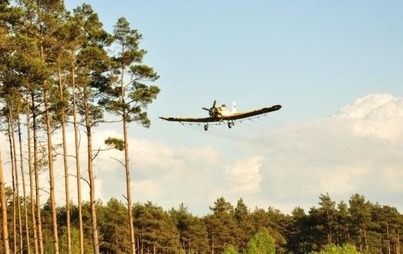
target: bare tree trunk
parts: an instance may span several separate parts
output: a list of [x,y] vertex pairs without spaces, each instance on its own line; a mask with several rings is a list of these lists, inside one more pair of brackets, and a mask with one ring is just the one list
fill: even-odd
[[[21,178],[23,193],[23,204],[25,228],[25,235],[26,239],[25,239],[27,246],[27,252],[31,254],[30,241],[28,217],[27,200],[27,196],[25,183],[25,179],[24,162],[23,164],[24,158],[23,153],[22,142],[22,138],[21,127],[20,118],[18,118],[17,121],[18,135],[19,149],[20,157],[19,155],[20,160],[20,164]],[[22,231],[21,234],[22,236]]]
[[61,114],[61,126],[62,132],[63,154],[64,177],[65,183],[65,197],[66,201],[65,205],[66,213],[67,237],[67,254],[71,254],[71,246],[72,248],[71,237],[70,208],[70,204],[69,181],[69,173],[67,157],[67,151],[66,128],[66,118],[64,102],[64,86],[62,80],[61,74],[59,69],[58,75],[59,79],[59,85],[60,99],[62,103]]
[[80,144],[79,139],[79,133],[77,117],[77,98],[76,93],[77,93],[75,81],[75,70],[73,66],[72,71],[72,85],[73,89],[72,93],[73,97],[73,125],[74,129],[75,149],[75,161],[77,180],[77,201],[78,205],[79,227],[79,234],[80,250],[80,254],[84,254],[84,236],[83,229],[82,212],[82,208],[81,185],[81,174],[80,157],[79,148]]
[[13,229],[13,243],[12,247],[13,249],[13,253],[17,253],[18,246],[17,239],[17,210],[19,199],[18,201],[17,188],[17,184],[18,178],[16,170],[15,148],[14,137],[14,131],[12,126],[13,124],[11,110],[9,107],[8,114],[8,137],[9,143],[10,157],[11,165],[12,183],[13,199],[12,203],[13,207],[13,225],[12,223]]
[[121,73],[121,97],[123,108],[123,113],[122,117],[123,123],[124,145],[125,145],[124,150],[124,162],[126,178],[126,185],[127,199],[128,213],[130,240],[131,246],[130,244],[131,254],[135,254],[136,250],[135,243],[134,229],[133,220],[132,203],[131,188],[131,177],[128,151],[129,151],[128,141],[127,126],[128,117],[125,102],[125,98],[124,75],[124,69],[122,69]]
[[0,147],[0,193],[2,222],[2,234],[3,246],[4,254],[10,254],[9,237],[8,231],[7,214],[7,205],[5,191],[5,186],[3,174],[3,167],[1,149]]
[[53,159],[53,148],[51,130],[51,122],[49,109],[48,96],[49,96],[46,88],[44,88],[44,97],[45,117],[46,125],[47,147],[48,161],[49,179],[49,183],[50,199],[52,214],[53,239],[54,253],[56,254],[60,253],[59,252],[58,227],[57,222],[56,203],[55,198],[55,188],[54,190],[55,182],[54,172]]
[[32,92],[31,99],[32,108],[33,138],[33,166],[34,170],[35,188],[35,195],[36,203],[35,201],[36,219],[37,227],[38,247],[39,253],[42,254],[44,253],[43,241],[42,224],[41,216],[40,199],[40,195],[39,172],[39,167],[38,150],[37,117],[35,100],[35,96]]
[[30,191],[30,200],[31,217],[33,230],[34,244],[35,254],[39,253],[38,238],[38,234],[36,220],[35,214],[36,216],[35,206],[36,200],[34,199],[34,195],[35,191],[33,171],[32,160],[32,149],[31,145],[32,139],[31,126],[31,122],[29,113],[29,107],[27,112],[26,116],[27,132],[27,137],[28,169],[29,173]]
[[92,125],[90,117],[90,108],[88,104],[88,92],[84,87],[84,100],[85,120],[87,140],[87,161],[90,192],[90,207],[92,227],[93,249],[94,254],[99,254],[99,242],[98,237],[97,216],[96,210],[95,189],[95,179],[93,171],[93,162],[92,139]]

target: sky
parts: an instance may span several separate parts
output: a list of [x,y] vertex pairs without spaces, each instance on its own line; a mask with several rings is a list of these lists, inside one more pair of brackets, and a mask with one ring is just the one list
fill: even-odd
[[[140,46],[148,52],[143,62],[155,68],[161,77],[155,84],[161,88],[158,98],[148,109],[152,128],[146,129],[138,125],[130,126],[130,158],[132,170],[134,200],[142,202],[150,201],[166,209],[177,208],[182,201],[190,212],[199,215],[208,214],[216,199],[222,196],[234,205],[241,197],[249,208],[275,208],[288,214],[297,206],[307,209],[318,205],[320,194],[328,194],[335,202],[348,201],[352,194],[359,193],[371,202],[394,206],[403,212],[403,92],[403,29],[403,1],[346,0],[330,1],[309,0],[293,1],[215,1],[209,0],[201,1],[65,0],[67,8],[71,9],[85,2],[89,3],[98,14],[106,29],[111,32],[118,18],[124,16],[143,36]],[[211,106],[214,100],[228,105],[235,101],[239,112],[281,103],[284,108],[260,118],[236,123],[232,130],[224,126],[211,126],[207,132],[199,125],[183,125],[160,120],[158,116],[179,116],[204,117],[207,113],[200,108]],[[113,197],[120,199],[125,195],[124,169],[112,158],[122,158],[119,152],[110,152],[99,156],[95,162],[97,188],[97,197],[105,201]],[[119,125],[95,129],[97,146],[103,146],[103,140],[109,136],[121,136]],[[60,187],[64,183],[59,175]]]

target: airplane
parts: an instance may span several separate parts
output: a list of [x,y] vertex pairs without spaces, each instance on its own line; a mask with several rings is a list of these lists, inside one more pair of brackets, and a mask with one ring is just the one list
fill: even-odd
[[228,111],[228,110],[224,104],[220,106],[216,107],[216,99],[213,103],[212,107],[208,108],[204,107],[201,109],[208,111],[209,115],[208,117],[200,118],[178,117],[159,117],[160,119],[168,121],[184,122],[197,123],[205,123],[204,130],[207,131],[209,126],[208,124],[212,122],[222,122],[226,121],[229,128],[232,128],[234,125],[234,121],[237,120],[248,118],[259,115],[264,114],[281,109],[283,107],[280,105],[276,105],[255,110],[248,111],[244,112],[237,112],[235,102],[233,105],[232,112]]

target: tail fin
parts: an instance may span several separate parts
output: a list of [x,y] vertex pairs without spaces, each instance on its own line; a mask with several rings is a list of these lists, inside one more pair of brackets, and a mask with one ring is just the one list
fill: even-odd
[[232,113],[237,113],[236,102],[233,102],[232,109]]

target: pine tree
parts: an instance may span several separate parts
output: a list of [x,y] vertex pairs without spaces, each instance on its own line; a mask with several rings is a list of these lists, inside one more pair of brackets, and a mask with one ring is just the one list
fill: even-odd
[[81,100],[77,101],[77,105],[78,111],[82,114],[86,133],[87,147],[87,160],[88,180],[90,191],[90,200],[91,222],[93,249],[94,254],[99,254],[99,239],[95,193],[95,178],[93,162],[96,156],[93,149],[93,127],[97,125],[103,118],[103,112],[96,102],[101,94],[105,86],[108,82],[108,78],[104,76],[109,67],[106,48],[110,43],[110,36],[105,31],[97,15],[87,3],[82,6],[74,10],[75,19],[79,24],[81,35],[79,35],[82,39],[82,43],[75,58],[74,85],[75,88],[73,93],[80,94]]
[[241,251],[246,249],[247,242],[251,239],[255,230],[253,225],[252,218],[250,212],[244,202],[242,198],[238,200],[237,205],[234,210],[235,214],[235,219],[237,223],[238,247]]
[[206,217],[206,222],[210,244],[210,248],[212,253],[221,253],[227,246],[231,245],[236,246],[237,242],[236,229],[236,221],[234,215],[234,211],[233,206],[222,197],[220,197],[214,202],[214,206],[209,208],[213,213]]
[[351,235],[354,240],[358,245],[359,252],[363,252],[369,249],[368,234],[368,229],[371,219],[371,212],[370,208],[371,204],[365,200],[364,196],[357,194],[351,196],[349,203],[349,211],[351,215],[351,219],[352,229]]
[[107,203],[106,206],[101,206],[98,212],[100,233],[102,236],[102,243],[100,249],[100,253],[130,253],[130,240],[131,239],[127,238],[128,232],[128,228],[121,225],[125,225],[128,223],[127,212],[127,207],[115,198],[111,198]]
[[207,252],[208,246],[207,231],[203,221],[199,218],[191,214],[182,202],[178,209],[171,209],[169,213],[173,220],[175,221],[177,230],[178,230],[181,250],[187,253],[202,253]]
[[135,254],[135,240],[133,224],[132,205],[131,174],[129,159],[129,148],[128,123],[133,122],[137,122],[141,124],[145,127],[150,127],[150,121],[146,111],[148,105],[154,100],[159,92],[159,87],[147,83],[153,82],[159,78],[156,72],[148,66],[141,63],[146,51],[139,49],[139,43],[141,39],[141,35],[136,30],[132,30],[128,21],[124,17],[120,17],[115,26],[113,34],[114,42],[118,49],[117,55],[112,57],[113,64],[113,68],[112,72],[114,77],[112,87],[109,91],[109,97],[102,101],[107,110],[121,117],[123,137],[123,143],[115,138],[106,139],[106,143],[124,151],[124,164],[126,179],[126,194],[131,244],[131,253]]
[[323,222],[323,228],[326,235],[327,240],[327,244],[333,244],[335,241],[335,229],[337,224],[336,219],[336,212],[337,214],[336,206],[336,202],[332,201],[328,193],[325,194],[327,195],[321,194],[319,198],[320,199],[319,206],[320,204],[319,212],[323,214],[320,216],[324,219]]

